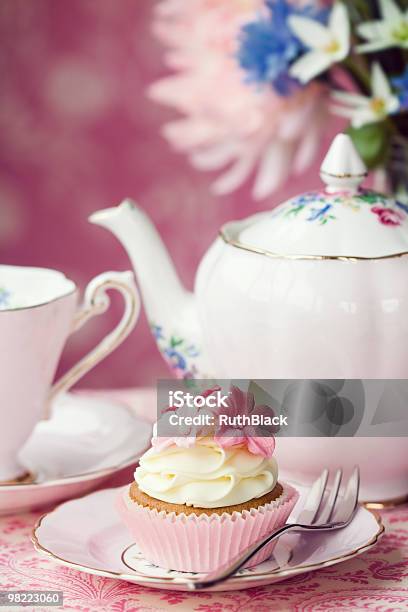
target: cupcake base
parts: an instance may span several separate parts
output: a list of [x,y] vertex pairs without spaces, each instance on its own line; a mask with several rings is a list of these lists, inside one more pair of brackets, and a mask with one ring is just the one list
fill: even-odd
[[[117,501],[117,509],[139,547],[147,560],[161,567],[185,572],[208,572],[231,560],[242,551],[274,529],[285,524],[298,498],[297,492],[289,485],[282,483],[277,491],[272,491],[272,499],[261,505],[257,504],[258,500],[250,500],[253,507],[229,511],[233,506],[227,508],[203,509],[178,506],[175,511],[149,505],[157,501],[144,494],[145,498],[134,498],[135,490],[132,486],[121,492]],[[249,561],[247,567],[260,563],[270,557],[276,542],[272,542]]]
[[225,513],[230,514],[247,510],[255,509],[273,501],[280,497],[284,491],[281,484],[277,483],[273,490],[259,498],[253,499],[241,504],[226,506],[215,508],[206,508],[176,504],[165,502],[152,497],[141,491],[136,482],[134,482],[130,485],[129,492],[129,496],[132,501],[144,507],[155,509],[159,512],[164,511],[167,513],[173,512],[176,514],[183,514],[187,515],[194,514],[206,514],[210,517],[213,513],[221,515]]

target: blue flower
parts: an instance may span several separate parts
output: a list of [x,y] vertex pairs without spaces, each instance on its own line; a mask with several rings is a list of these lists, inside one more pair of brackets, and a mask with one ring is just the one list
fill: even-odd
[[408,109],[408,66],[404,72],[401,76],[392,78],[391,81],[392,85],[397,89],[397,93],[400,103],[400,109]]
[[408,204],[400,201],[396,200],[396,205],[400,208],[406,213],[408,214]]
[[167,348],[163,351],[172,368],[183,370],[187,370],[187,363],[183,355],[173,348]]
[[309,17],[324,23],[327,19],[328,10],[318,10],[311,6],[296,7],[286,0],[266,0],[267,14],[259,15],[257,19],[243,26],[239,35],[239,48],[237,56],[240,65],[248,74],[248,81],[265,84],[269,82],[279,95],[289,95],[300,86],[299,82],[288,74],[291,63],[306,49],[303,44],[292,31],[288,24],[288,16],[295,15]]
[[158,340],[164,339],[163,331],[162,326],[154,325],[156,324],[151,324],[151,331],[155,339]]
[[313,221],[321,219],[325,217],[325,216],[329,211],[332,207],[332,206],[333,205],[329,204],[324,205],[321,209],[313,208],[311,209],[309,217],[306,219],[309,221]]
[[3,307],[7,307],[9,304],[9,300],[11,296],[11,293],[6,290],[5,289],[0,287],[0,306]]

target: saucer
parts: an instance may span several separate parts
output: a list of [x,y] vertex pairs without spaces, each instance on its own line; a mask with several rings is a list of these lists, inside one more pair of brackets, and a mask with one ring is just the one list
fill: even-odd
[[[114,508],[115,500],[121,488],[99,490],[82,498],[66,502],[41,518],[32,532],[32,541],[38,551],[59,563],[87,573],[123,580],[145,586],[175,590],[188,590],[183,580],[192,574],[159,568],[145,560],[137,545],[132,543],[130,534],[120,520]],[[361,506],[351,524],[337,532],[302,535],[289,533],[280,538],[270,559],[254,567],[242,570],[225,583],[211,589],[220,591],[242,589],[279,582],[294,576],[339,563],[360,554],[375,545],[384,529],[379,517]],[[294,518],[302,508],[308,489],[294,483],[301,496],[293,512]]]
[[134,414],[130,408],[123,403],[101,395],[97,396],[69,393],[57,398],[53,405],[50,419],[39,422],[19,454],[20,463],[31,476],[13,484],[0,484],[0,515],[31,510],[35,508],[85,494],[99,485],[115,472],[135,464],[149,445],[151,434],[151,425]]

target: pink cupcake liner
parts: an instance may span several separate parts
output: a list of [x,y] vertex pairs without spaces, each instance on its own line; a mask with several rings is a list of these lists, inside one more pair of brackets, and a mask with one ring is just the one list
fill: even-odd
[[[117,502],[117,508],[123,520],[146,559],[156,565],[169,569],[190,572],[208,572],[229,561],[250,545],[274,529],[285,524],[298,498],[298,493],[290,485],[281,483],[284,490],[279,498],[256,509],[229,514],[217,515],[175,514],[144,507],[131,500],[127,490],[121,492]],[[249,561],[247,567],[258,564],[270,557],[276,542],[272,542]]]

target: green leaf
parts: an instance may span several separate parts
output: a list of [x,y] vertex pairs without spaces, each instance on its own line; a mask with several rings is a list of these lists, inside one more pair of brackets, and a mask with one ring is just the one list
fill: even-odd
[[358,199],[371,205],[374,204],[381,202],[383,204],[385,203],[386,199],[376,192],[374,192],[366,191],[366,192],[359,194],[356,196]]
[[348,11],[350,19],[352,23],[358,23],[362,21],[369,21],[374,18],[372,3],[370,3],[365,0],[342,0],[346,7]]
[[388,153],[390,138],[389,130],[385,120],[383,122],[368,124],[358,128],[349,127],[347,131],[361,156],[369,169],[377,167],[384,164]]

